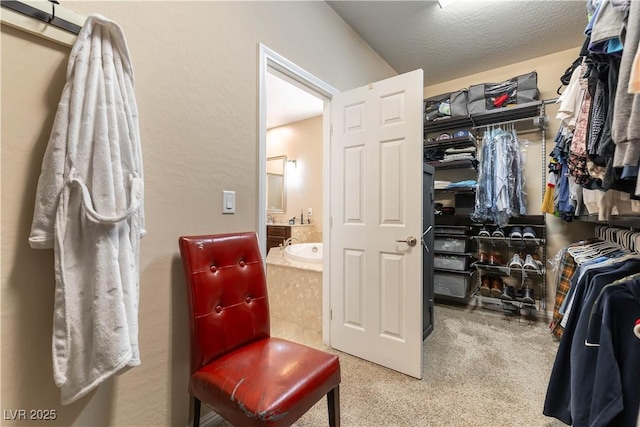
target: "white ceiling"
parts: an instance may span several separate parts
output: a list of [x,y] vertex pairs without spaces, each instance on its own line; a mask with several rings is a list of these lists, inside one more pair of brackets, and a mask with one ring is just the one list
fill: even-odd
[[[424,87],[563,50],[580,46],[584,40],[583,31],[587,23],[585,0],[460,0],[443,8],[435,1],[330,1],[326,2],[399,74],[420,68],[424,69]],[[267,86],[267,127],[274,127],[322,114],[322,102],[306,92],[270,74]]]
[[322,114],[323,105],[323,101],[320,99],[269,72],[266,81],[267,103],[267,128],[269,129],[302,120]]

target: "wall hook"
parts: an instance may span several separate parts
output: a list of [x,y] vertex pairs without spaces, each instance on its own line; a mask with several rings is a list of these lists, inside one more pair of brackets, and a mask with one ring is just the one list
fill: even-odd
[[52,5],[52,12],[48,20],[49,23],[53,21],[55,18],[55,5],[60,3],[59,2],[58,0],[48,0]]

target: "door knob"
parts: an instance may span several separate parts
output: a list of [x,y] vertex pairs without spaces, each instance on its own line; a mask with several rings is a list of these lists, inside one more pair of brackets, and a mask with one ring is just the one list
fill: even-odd
[[417,244],[417,240],[415,237],[411,236],[410,236],[405,239],[407,240],[396,240],[396,242],[402,242],[412,247],[416,245]]

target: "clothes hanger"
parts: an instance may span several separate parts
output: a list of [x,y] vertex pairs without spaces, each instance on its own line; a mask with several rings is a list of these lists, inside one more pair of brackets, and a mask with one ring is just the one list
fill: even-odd
[[569,247],[568,249],[569,253],[573,256],[575,261],[580,264],[591,259],[601,256],[618,252],[624,253],[623,248],[613,242],[605,240],[602,240],[597,242],[586,244],[580,247]]

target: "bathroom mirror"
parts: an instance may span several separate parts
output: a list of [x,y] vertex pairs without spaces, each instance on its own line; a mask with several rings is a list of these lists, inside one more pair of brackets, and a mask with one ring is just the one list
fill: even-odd
[[286,156],[268,157],[266,169],[267,173],[267,181],[266,185],[267,193],[266,197],[267,203],[267,213],[286,213],[286,175],[285,175],[287,160]]

